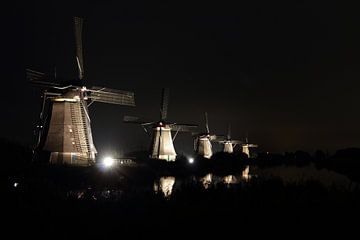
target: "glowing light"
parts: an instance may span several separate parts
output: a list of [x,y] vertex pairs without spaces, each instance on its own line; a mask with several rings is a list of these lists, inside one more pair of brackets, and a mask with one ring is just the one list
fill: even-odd
[[75,98],[54,98],[52,99],[51,100],[51,101],[60,102],[75,102],[79,101]]
[[108,168],[113,166],[114,162],[114,159],[111,157],[105,157],[103,160],[103,165]]
[[18,183],[16,182],[12,185],[15,187],[19,186],[18,185]]
[[194,158],[190,158],[192,157],[188,158],[188,162],[191,164],[195,163],[194,162]]

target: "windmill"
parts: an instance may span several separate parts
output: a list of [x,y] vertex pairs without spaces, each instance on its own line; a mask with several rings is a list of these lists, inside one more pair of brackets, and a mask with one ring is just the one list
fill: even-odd
[[218,142],[224,144],[223,152],[232,153],[233,153],[233,149],[237,146],[236,145],[243,143],[241,141],[237,140],[232,140],[231,137],[231,126],[229,123],[228,128],[228,130],[226,139]]
[[248,143],[248,137],[245,138],[245,143],[242,143],[242,152],[246,154],[249,158],[250,156],[250,148],[255,148],[259,146],[256,144],[254,144]]
[[130,92],[95,86],[88,88],[83,84],[84,80],[84,70],[82,44],[82,30],[83,20],[78,17],[74,17],[74,29],[76,44],[76,60],[78,72],[78,78],[68,81],[52,82],[58,80],[53,77],[44,74],[30,69],[26,69],[28,81],[42,89],[42,104],[40,114],[39,123],[37,127],[37,139],[35,152],[41,155],[45,152],[50,153],[50,157],[49,162],[53,164],[59,164],[80,165],[85,166],[93,164],[95,161],[96,150],[93,141],[88,108],[93,102],[98,102],[129,106],[135,106],[134,93]]
[[196,136],[194,140],[194,149],[197,154],[205,158],[206,158],[210,159],[212,155],[213,154],[211,141],[217,141],[220,136],[215,135],[211,134],[210,133],[208,121],[208,116],[206,111],[205,114],[205,122],[206,132],[198,134],[196,134]]
[[[148,133],[150,128],[152,128],[152,139],[150,149],[150,158],[155,159],[169,161],[175,161],[177,155],[174,146],[173,142],[179,132],[190,132],[192,129],[197,128],[197,125],[190,124],[186,124],[172,123],[166,122],[169,97],[169,89],[162,89],[162,95],[160,109],[160,121],[153,121],[149,122],[140,120],[136,117],[124,116],[124,122],[128,123],[132,123],[139,124],[143,127],[144,131]],[[171,132],[174,131],[175,133],[173,138]]]

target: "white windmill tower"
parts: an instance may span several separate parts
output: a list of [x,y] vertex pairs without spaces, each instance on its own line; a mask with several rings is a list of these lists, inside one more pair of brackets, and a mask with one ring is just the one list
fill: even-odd
[[257,148],[258,146],[259,145],[255,144],[248,143],[248,137],[246,137],[246,139],[245,143],[242,143],[242,152],[246,154],[249,158],[251,156],[250,153],[251,152],[250,149],[253,148]]
[[[155,159],[169,161],[175,161],[177,155],[174,146],[173,142],[179,132],[190,132],[192,129],[197,128],[197,125],[192,124],[188,124],[170,123],[166,122],[168,105],[169,93],[168,89],[163,89],[160,110],[160,120],[157,122],[153,122],[139,121],[137,117],[133,117],[125,116],[123,122],[130,123],[140,124],[147,133],[150,126],[153,132],[151,144],[150,149],[150,158]],[[172,138],[172,131],[176,131]]]
[[206,111],[205,114],[205,122],[206,132],[204,133],[196,134],[196,138],[194,140],[194,149],[197,154],[197,155],[210,159],[213,154],[211,141],[215,141],[217,140],[219,136],[211,134],[210,133],[208,121],[208,116]]
[[43,92],[43,99],[39,122],[37,129],[37,141],[35,151],[38,155],[42,155],[49,152],[50,156],[49,162],[53,164],[63,164],[87,166],[95,163],[95,156],[97,152],[93,142],[89,113],[87,108],[94,102],[98,102],[129,106],[135,106],[134,93],[130,92],[101,87],[92,87],[88,88],[84,86],[84,74],[82,44],[82,28],[83,20],[75,16],[74,21],[74,28],[76,43],[76,59],[78,71],[78,78],[72,80],[55,83],[50,80],[58,80],[44,74],[30,69],[26,69],[27,77],[31,83],[40,87]]
[[228,128],[228,130],[226,139],[218,142],[222,143],[224,145],[223,150],[223,152],[232,153],[233,153],[234,149],[237,145],[242,143],[241,141],[237,140],[232,140],[231,137],[231,126],[229,123]]

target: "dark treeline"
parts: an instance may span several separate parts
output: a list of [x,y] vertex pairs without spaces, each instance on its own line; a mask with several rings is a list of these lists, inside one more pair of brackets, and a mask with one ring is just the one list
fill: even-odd
[[[149,159],[146,151],[129,153],[129,156],[136,158],[137,167],[142,165],[141,176],[154,175],[171,175],[180,176],[192,174],[201,175],[211,172],[219,175],[240,173],[244,169],[246,165],[255,165],[260,168],[264,168],[284,165],[302,167],[313,163],[319,169],[326,169],[334,171],[347,176],[353,181],[360,182],[360,149],[356,148],[350,148],[339,150],[333,155],[329,155],[318,149],[314,154],[310,154],[304,151],[288,152],[280,154],[264,152],[256,154],[256,158],[249,158],[241,152],[235,152],[231,154],[220,152],[214,154],[211,159],[205,159],[200,156],[196,157],[194,163],[190,164],[187,157],[179,155],[176,162],[170,162],[158,161]],[[0,145],[3,159],[2,163],[1,174],[2,178],[11,177],[25,174],[29,170],[37,172],[36,164],[33,160],[33,153],[31,149],[13,142],[2,139],[0,139]],[[68,171],[76,171],[67,166]],[[51,167],[55,169],[60,169],[63,167]],[[94,170],[83,170],[88,173]],[[41,165],[47,169],[46,164]]]
[[220,152],[216,153],[209,159],[202,158],[201,156],[197,156],[193,164],[189,164],[187,156],[178,156],[177,161],[173,163],[161,162],[148,159],[142,151],[138,157],[139,162],[144,163],[161,172],[166,171],[176,175],[187,174],[198,174],[200,175],[208,172],[212,172],[219,175],[241,173],[246,165],[254,165],[261,168],[280,166],[292,166],[303,167],[313,163],[317,169],[321,169],[325,168],[347,176],[353,181],[360,182],[360,149],[356,148],[350,148],[339,150],[333,155],[327,154],[320,150],[315,151],[312,155],[305,151],[287,152],[283,154],[272,153],[264,152],[257,154],[255,158],[248,158],[247,155],[240,152],[235,152],[232,154]]

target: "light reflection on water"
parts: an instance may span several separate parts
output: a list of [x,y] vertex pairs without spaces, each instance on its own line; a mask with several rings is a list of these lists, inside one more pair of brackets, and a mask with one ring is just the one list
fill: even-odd
[[121,190],[97,190],[95,191],[90,188],[86,188],[88,189],[71,190],[67,192],[66,196],[68,199],[79,200],[90,200],[94,201],[99,200],[116,201],[120,199],[123,195],[123,191]]
[[155,181],[154,184],[154,192],[157,193],[160,191],[162,192],[165,197],[170,197],[172,193],[173,187],[175,183],[175,177],[173,176],[166,176],[160,178],[159,181]]
[[223,182],[227,184],[236,184],[238,182],[236,177],[233,175],[228,175],[223,177]]
[[212,183],[212,175],[213,174],[209,173],[204,176],[205,177],[200,178],[200,181],[205,189],[208,189]]
[[[193,176],[186,180],[185,181],[192,179],[195,183],[195,184],[199,183],[204,189],[208,189],[211,187],[221,183],[227,184],[229,188],[231,185],[238,184],[242,182],[247,182],[251,179],[252,175],[250,173],[250,166],[246,166],[246,167],[242,172],[242,174],[238,175],[217,176],[212,173],[209,173],[201,177],[197,177]],[[166,197],[170,197],[172,194],[174,189],[181,188],[181,184],[177,184],[175,187],[175,176],[164,176],[155,180],[153,186],[153,190],[156,194],[160,192]]]
[[[284,182],[284,184],[302,182],[310,180],[317,180],[325,186],[337,186],[341,187],[349,185],[350,181],[347,177],[324,169],[318,171],[313,165],[302,167],[288,167],[284,166],[262,169],[247,165],[241,173],[237,175],[228,175],[222,176],[216,175],[210,172],[203,176],[191,176],[183,178],[172,176],[163,176],[149,182],[143,186],[136,186],[136,191],[147,191],[150,193],[161,193],[166,198],[171,197],[175,189],[181,189],[184,184],[199,184],[199,186],[205,189],[216,188],[224,184],[229,188],[235,187],[239,185],[249,183],[251,179],[259,176],[263,179],[267,179],[275,177],[281,178]],[[105,189],[95,191],[90,187],[79,190],[72,190],[67,192],[67,198],[71,199],[86,200],[98,200],[115,201],[123,197],[123,195],[127,193],[127,190],[115,189]]]
[[242,179],[246,181],[247,182],[251,179],[252,175],[250,173],[250,167],[248,164],[246,167],[242,172]]

